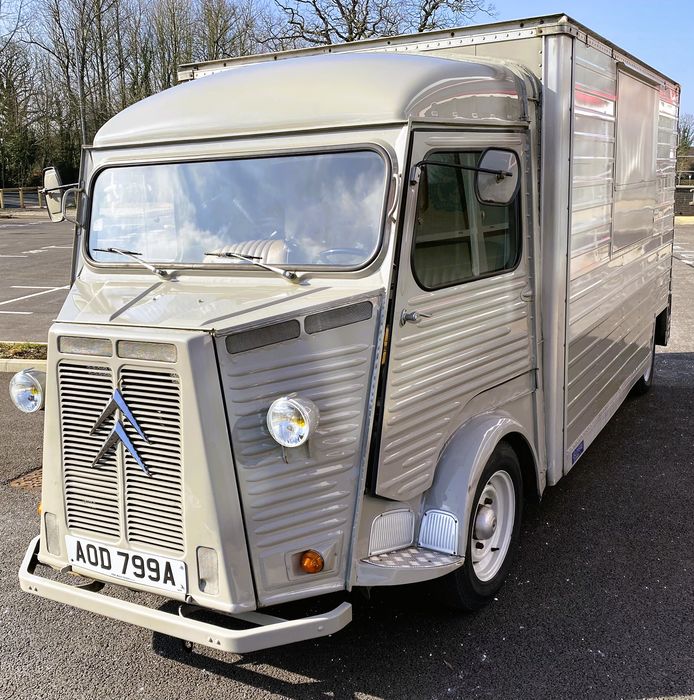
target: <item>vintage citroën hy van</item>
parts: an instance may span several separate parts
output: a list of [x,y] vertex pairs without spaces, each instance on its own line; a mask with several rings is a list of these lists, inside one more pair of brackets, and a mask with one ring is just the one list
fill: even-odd
[[[456,608],[475,609],[497,593],[513,561],[524,499],[539,496],[570,470],[631,390],[646,391],[652,380],[655,345],[668,342],[678,88],[677,84],[565,16],[558,16],[182,67],[180,85],[130,107],[109,121],[82,154],[72,287],[49,337],[47,372],[22,371],[12,379],[12,398],[24,412],[46,408],[41,528],[19,571],[23,590],[199,644],[241,652],[334,633],[352,619],[348,601],[319,615],[289,620],[259,612],[264,607],[338,591],[438,579],[444,598]],[[108,594],[116,586],[157,593],[180,603],[179,615]],[[70,188],[49,168],[45,184],[53,219],[63,219]],[[50,575],[50,568],[90,577],[88,585],[71,585]],[[198,608],[220,612],[216,624],[195,617]]]

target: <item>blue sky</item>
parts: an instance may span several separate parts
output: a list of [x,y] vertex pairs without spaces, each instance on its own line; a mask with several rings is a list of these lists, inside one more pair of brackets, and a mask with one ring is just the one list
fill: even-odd
[[[682,86],[680,113],[694,114],[694,0],[661,0],[657,1],[631,0],[492,0],[497,12],[492,21],[498,21],[559,13],[565,13],[676,81]],[[480,14],[475,20],[482,23],[486,20]]]

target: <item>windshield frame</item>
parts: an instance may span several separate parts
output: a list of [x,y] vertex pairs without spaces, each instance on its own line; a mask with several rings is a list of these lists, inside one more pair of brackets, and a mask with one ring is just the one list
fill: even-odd
[[[89,267],[96,269],[114,269],[124,271],[137,271],[142,268],[134,262],[97,261],[91,256],[90,243],[94,191],[98,178],[104,171],[116,168],[242,160],[279,158],[290,156],[303,156],[363,152],[375,152],[385,164],[383,198],[382,198],[377,240],[372,253],[367,259],[357,265],[349,266],[314,264],[297,265],[289,263],[276,264],[279,269],[315,273],[348,273],[361,271],[371,266],[383,253],[389,204],[398,194],[390,191],[396,184],[393,177],[395,156],[380,144],[371,142],[359,142],[321,147],[292,148],[228,155],[218,155],[207,157],[178,157],[127,161],[107,162],[97,167],[90,175],[83,221],[83,233],[81,245],[83,258]],[[259,267],[250,263],[237,262],[232,265],[221,260],[217,263],[195,263],[146,261],[166,270],[206,271],[215,273],[258,272]]]

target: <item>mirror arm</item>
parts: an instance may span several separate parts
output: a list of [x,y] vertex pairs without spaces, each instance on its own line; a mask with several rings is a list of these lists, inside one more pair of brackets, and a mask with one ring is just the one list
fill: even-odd
[[40,190],[41,194],[45,195],[52,192],[57,192],[70,189],[75,189],[79,191],[79,183],[72,183],[70,184],[60,185],[56,187],[50,188],[45,188],[45,187]]
[[54,190],[64,190],[61,200],[61,210],[65,220],[78,226],[81,226],[77,219],[69,218],[66,213],[66,199],[73,191],[77,195],[84,191],[79,187],[79,183],[74,183],[71,185],[65,186],[61,186],[58,188],[54,188]]
[[428,165],[434,165],[469,171],[488,173],[496,175],[499,181],[505,177],[511,177],[513,174],[507,171],[476,167],[430,160],[425,159],[417,163],[412,167],[410,179],[410,185],[414,186],[417,182],[417,171]]

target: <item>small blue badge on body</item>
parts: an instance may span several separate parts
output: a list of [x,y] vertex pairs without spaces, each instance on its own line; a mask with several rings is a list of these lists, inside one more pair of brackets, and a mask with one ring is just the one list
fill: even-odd
[[572,467],[584,452],[584,441],[582,440],[575,448],[572,453]]

